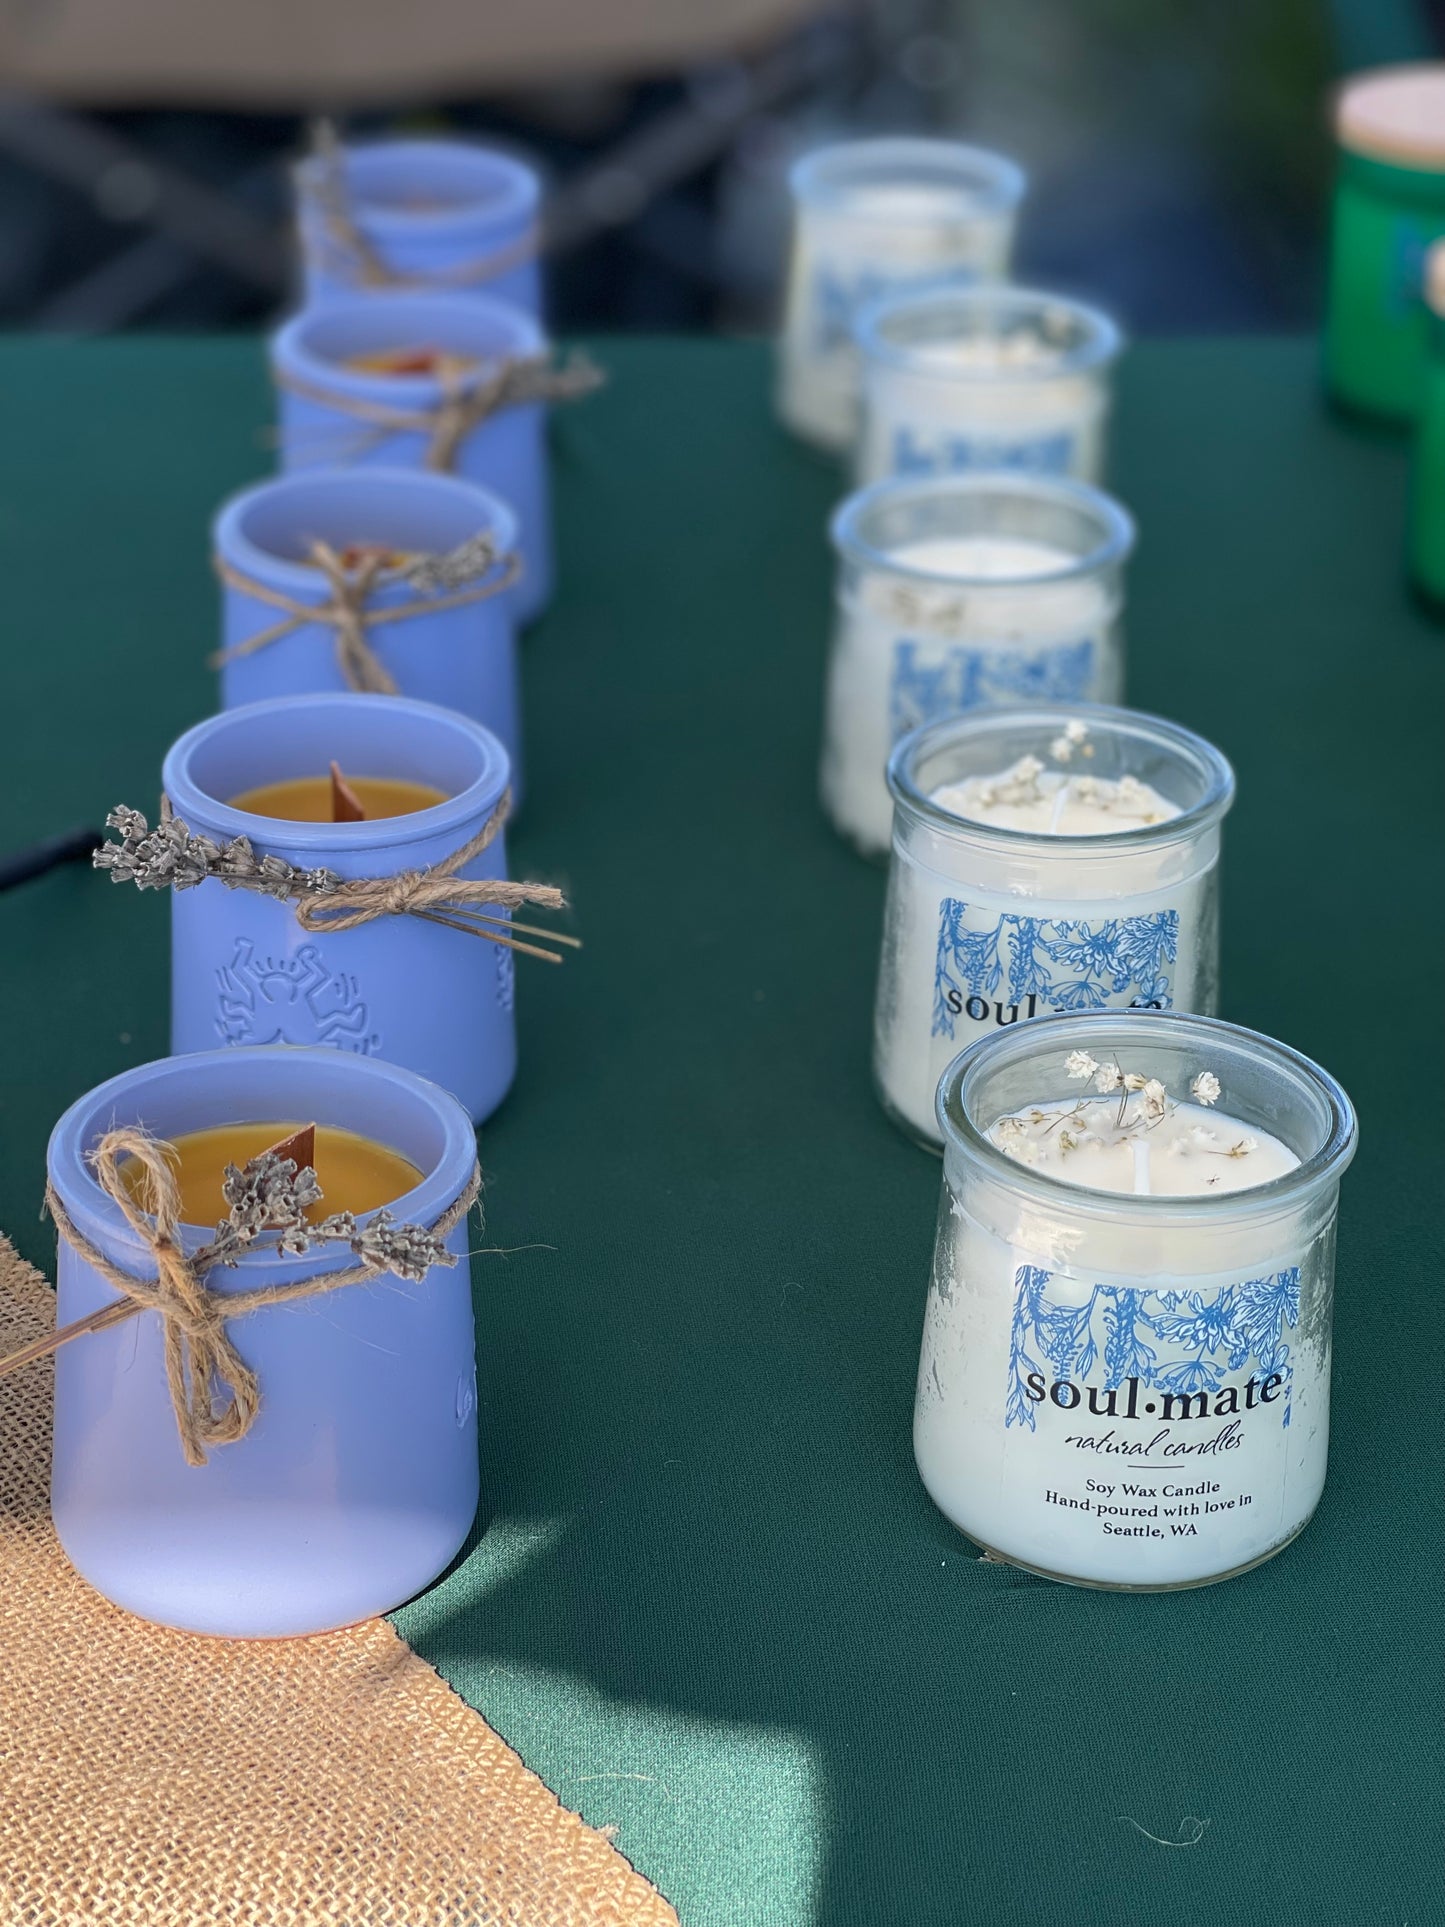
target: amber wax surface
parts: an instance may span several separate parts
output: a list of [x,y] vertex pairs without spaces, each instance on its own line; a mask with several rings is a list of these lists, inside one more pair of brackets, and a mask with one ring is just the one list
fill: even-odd
[[[391,1204],[421,1182],[422,1174],[412,1163],[387,1146],[336,1126],[316,1125],[314,1166],[324,1199],[306,1213],[314,1221],[338,1211],[366,1212]],[[171,1167],[180,1193],[182,1222],[204,1227],[224,1219],[227,1209],[221,1187],[227,1165],[241,1166],[301,1130],[301,1122],[283,1120],[228,1124],[168,1139],[176,1155]],[[145,1203],[143,1168],[132,1161],[123,1170],[132,1194]]]
[[[243,791],[229,799],[231,807],[251,814],[282,820],[309,822],[333,822],[332,777],[325,775],[299,777]],[[406,815],[430,808],[447,800],[446,792],[429,785],[406,780],[352,775],[348,770],[346,780],[363,807],[367,821]]]

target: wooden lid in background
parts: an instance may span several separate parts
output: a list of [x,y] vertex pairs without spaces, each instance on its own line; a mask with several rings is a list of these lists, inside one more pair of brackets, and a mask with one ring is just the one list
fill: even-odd
[[1336,98],[1335,129],[1340,144],[1355,154],[1387,163],[1445,172],[1445,63],[1417,63],[1367,71],[1345,82]]

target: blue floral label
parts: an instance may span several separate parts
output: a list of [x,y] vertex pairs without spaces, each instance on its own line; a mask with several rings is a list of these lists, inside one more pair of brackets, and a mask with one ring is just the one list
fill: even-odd
[[954,432],[922,438],[914,427],[905,425],[895,429],[892,470],[901,476],[993,470],[1045,475],[1068,475],[1075,461],[1078,442],[1076,431],[1066,428],[1034,436],[1019,435],[1005,436]]
[[[1174,1444],[1176,1457],[1192,1445],[1182,1432],[1161,1436],[1161,1427],[1210,1427],[1215,1420],[1233,1420],[1234,1428],[1214,1437],[1234,1437],[1244,1414],[1267,1411],[1282,1429],[1290,1426],[1291,1348],[1285,1335],[1299,1325],[1300,1267],[1228,1284],[1211,1291],[1094,1284],[1091,1288],[1069,1279],[1058,1292],[1053,1271],[1029,1264],[1017,1267],[1004,1424],[1036,1430],[1043,1409],[1112,1422],[1107,1434],[1092,1434],[1089,1451],[1127,1456]],[[1143,1428],[1132,1447],[1128,1427]]]
[[1000,1025],[1048,1013],[1110,1007],[1165,1009],[1172,1005],[1172,968],[1178,956],[1179,914],[1174,910],[1096,919],[1056,919],[976,911],[959,899],[945,898],[940,907],[931,1035],[954,1040],[959,1019]]
[[941,264],[921,273],[884,274],[874,269],[846,271],[826,262],[815,270],[812,281],[812,314],[815,348],[822,352],[834,352],[851,344],[855,318],[863,307],[884,295],[921,291],[937,286],[943,279],[952,287],[971,284],[979,279],[977,270],[962,266]]
[[890,725],[895,738],[936,717],[993,703],[1092,700],[1098,651],[1094,637],[1084,637],[1034,649],[957,645],[940,647],[904,637],[894,642],[889,690]]
[[368,1006],[353,975],[331,970],[314,944],[302,945],[293,957],[258,957],[249,938],[239,938],[229,963],[217,970],[218,1001],[216,1028],[223,1042],[230,1044],[330,1045],[360,1054],[374,1054],[380,1049],[380,1036],[370,1029]]

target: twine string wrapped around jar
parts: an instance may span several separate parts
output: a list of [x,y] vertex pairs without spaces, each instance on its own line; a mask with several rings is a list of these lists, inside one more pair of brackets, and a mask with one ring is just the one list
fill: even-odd
[[246,835],[222,843],[192,834],[163,797],[160,822],[151,830],[143,813],[120,805],[106,818],[107,827],[121,831],[121,843],[101,845],[93,854],[94,868],[109,871],[114,882],[132,882],[140,889],[187,889],[209,880],[294,903],[297,922],[310,934],[347,932],[391,915],[410,915],[556,964],[561,954],[519,941],[508,933],[514,929],[578,949],[578,938],[488,914],[488,910],[509,912],[528,904],[557,911],[566,907],[566,897],[553,885],[502,878],[463,879],[458,874],[487,849],[500,832],[510,811],[511,793],[507,789],[478,832],[441,861],[425,870],[406,870],[387,876],[346,880],[326,868],[303,870],[274,855],[258,855]]
[[[136,1127],[119,1127],[104,1133],[89,1158],[97,1181],[155,1260],[156,1279],[141,1278],[108,1258],[75,1224],[52,1183],[47,1185],[46,1205],[64,1241],[121,1295],[117,1301],[0,1359],[0,1378],[71,1341],[152,1309],[162,1320],[166,1380],[184,1456],[190,1466],[204,1466],[209,1449],[245,1438],[260,1411],[261,1391],[257,1376],[238,1352],[227,1329],[231,1320],[389,1275],[420,1282],[434,1266],[454,1267],[457,1260],[444,1243],[481,1193],[480,1167],[432,1226],[399,1225],[382,1209],[362,1228],[348,1211],[312,1223],[304,1214],[322,1195],[314,1170],[269,1150],[240,1168],[228,1165],[223,1191],[229,1210],[212,1241],[190,1255],[184,1250],[173,1147]],[[280,1252],[301,1255],[318,1245],[345,1244],[360,1263],[295,1281],[224,1294],[209,1288],[208,1273],[236,1261],[263,1236],[273,1237]],[[145,1204],[133,1192],[124,1167],[133,1160],[144,1171]]]
[[[315,623],[333,629],[338,665],[349,688],[365,693],[398,694],[397,684],[371,645],[369,630],[487,600],[513,587],[522,578],[523,560],[516,550],[501,553],[485,530],[447,556],[427,556],[400,569],[388,566],[384,552],[366,555],[355,568],[348,568],[342,555],[322,540],[309,543],[308,558],[327,580],[331,599],[315,604],[291,597],[247,575],[219,556],[213,564],[223,584],[285,613],[285,618],[211,657],[213,669],[247,657]],[[414,599],[396,605],[366,606],[374,589],[404,583],[420,591]],[[501,563],[501,573],[489,582],[476,580]]]
[[549,353],[499,358],[478,372],[467,358],[454,355],[437,356],[435,377],[442,394],[435,406],[404,407],[374,400],[300,378],[278,367],[273,373],[277,384],[302,400],[355,419],[363,428],[347,443],[347,454],[336,459],[359,459],[393,434],[411,433],[425,439],[424,467],[433,472],[453,472],[461,444],[490,417],[512,406],[571,401],[593,392],[605,383],[605,373],[586,353],[577,350],[559,364]]
[[363,287],[379,289],[479,288],[536,258],[543,250],[543,234],[534,224],[508,244],[421,276],[402,273],[385,260],[355,220],[348,190],[342,146],[334,124],[323,117],[312,124],[311,137],[311,190],[320,218],[327,249],[335,265],[354,275]]

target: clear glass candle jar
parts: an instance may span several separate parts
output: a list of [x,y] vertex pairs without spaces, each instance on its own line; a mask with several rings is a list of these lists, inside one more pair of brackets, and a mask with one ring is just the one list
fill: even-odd
[[[898,745],[887,768],[895,821],[875,1014],[874,1071],[883,1106],[906,1133],[935,1148],[941,1141],[935,1098],[940,1076],[961,1047],[993,1031],[1061,1012],[1120,1007],[1214,1012],[1218,997],[1218,872],[1222,820],[1234,797],[1233,771],[1218,749],[1178,725],[1128,710],[1074,705],[1041,709],[1001,709],[948,718],[912,733]],[[1050,746],[1071,727],[1087,731],[1063,769],[1112,782],[1128,775],[1148,785],[1180,812],[1168,820],[1096,835],[1035,834],[964,819],[933,800],[939,788],[1006,771],[1027,755],[1048,763]]]
[[887,480],[849,497],[834,516],[830,532],[838,557],[836,619],[827,682],[821,785],[824,808],[837,829],[867,855],[881,856],[888,847],[893,814],[884,771],[894,742],[924,721],[988,704],[1114,702],[1122,695],[1124,567],[1134,543],[1134,524],[1124,508],[1103,493],[1065,479],[989,475]]
[[1415,415],[1425,360],[1427,319],[1420,294],[1424,259],[1429,243],[1445,234],[1445,62],[1390,67],[1355,75],[1341,88],[1334,113],[1339,162],[1332,214],[1325,347],[1326,378],[1331,395],[1346,407],[1382,419],[1405,422]]
[[[1323,1489],[1327,1454],[1335,1230],[1339,1181],[1356,1148],[1356,1121],[1347,1096],[1326,1072],[1281,1044],[1232,1025],[1185,1014],[1091,1013],[994,1034],[956,1058],[938,1089],[938,1119],[945,1138],[943,1193],[915,1404],[914,1451],[923,1482],[943,1513],[991,1556],[1073,1584],[1157,1591],[1204,1584],[1241,1572],[1278,1552],[1307,1524]],[[1299,1159],[1295,1168],[1251,1188],[1179,1197],[1097,1191],[1015,1161],[992,1141],[991,1126],[1026,1107],[1079,1097],[1064,1060],[1075,1049],[1157,1078],[1174,1094],[1205,1069],[1219,1078],[1221,1123],[1269,1133]]]
[[860,486],[890,475],[930,475],[1001,469],[1097,482],[1103,477],[1111,375],[1122,341],[1116,325],[1097,309],[1052,294],[1008,287],[978,287],[890,296],[863,312],[856,331],[863,358],[862,419],[857,448],[857,478]]
[[792,169],[793,237],[780,356],[778,407],[783,422],[797,434],[828,449],[843,451],[851,444],[857,424],[858,362],[852,327],[860,308],[888,291],[956,279],[1002,279],[1008,268],[1017,209],[1026,185],[1022,171],[1005,157],[954,142],[893,137],[831,145],[805,157]]

